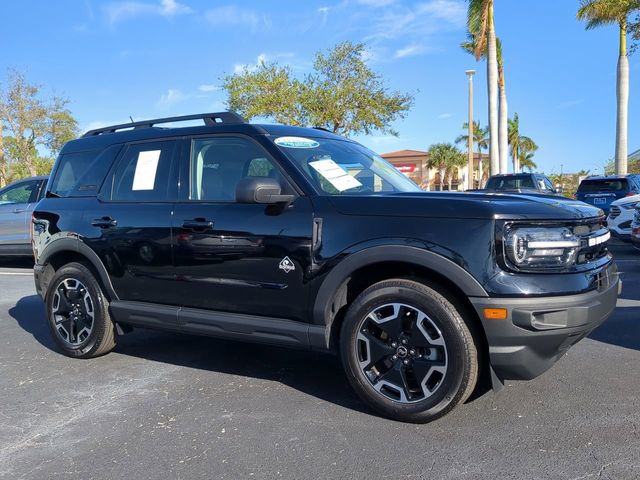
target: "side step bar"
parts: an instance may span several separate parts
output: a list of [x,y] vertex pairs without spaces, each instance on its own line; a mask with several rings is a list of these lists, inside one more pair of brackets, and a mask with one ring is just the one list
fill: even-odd
[[324,326],[307,324],[291,320],[240,314],[153,304],[139,302],[115,300],[110,303],[110,309],[113,319],[119,323],[156,329],[175,331],[228,339],[297,348],[327,351],[327,338]]

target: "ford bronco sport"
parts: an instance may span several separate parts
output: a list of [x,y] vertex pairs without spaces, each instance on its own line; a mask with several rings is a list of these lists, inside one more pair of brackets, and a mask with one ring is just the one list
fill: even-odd
[[[56,162],[44,198],[35,209],[32,222],[36,289],[44,299],[51,334],[64,354],[85,359],[105,354],[115,347],[119,336],[138,326],[339,353],[352,387],[369,405],[386,416],[403,421],[426,422],[442,416],[469,397],[482,374],[498,389],[505,379],[531,379],[543,373],[573,345],[602,323],[614,310],[620,286],[617,269],[607,248],[608,235],[602,210],[575,200],[544,196],[438,193],[425,192],[377,155],[358,144],[320,129],[248,124],[236,114],[226,112],[137,122],[94,130],[66,144]],[[176,127],[179,121],[202,119],[205,125]]]

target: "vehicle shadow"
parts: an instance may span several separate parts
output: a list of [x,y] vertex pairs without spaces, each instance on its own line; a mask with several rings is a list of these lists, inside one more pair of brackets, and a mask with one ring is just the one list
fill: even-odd
[[[203,337],[141,329],[136,329],[130,333],[120,337],[115,351],[123,355],[196,369],[255,378],[278,382],[317,398],[353,410],[375,415],[355,394],[349,384],[337,357],[327,354]],[[46,323],[43,303],[38,295],[21,298],[8,312],[20,327],[34,337],[40,344],[53,351],[58,351]]]
[[590,339],[609,344],[631,349],[640,350],[640,322],[638,321],[640,317],[640,307],[618,307],[615,312],[614,316],[612,317],[589,335]]
[[24,257],[0,257],[0,268],[17,268],[32,269],[34,264],[34,258],[26,256]]

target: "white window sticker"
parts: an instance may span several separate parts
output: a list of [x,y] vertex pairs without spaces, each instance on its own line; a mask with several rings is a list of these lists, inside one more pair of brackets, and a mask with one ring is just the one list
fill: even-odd
[[136,165],[132,189],[134,191],[154,190],[154,188],[159,159],[161,151],[159,150],[153,150],[151,151],[143,151],[139,153]]
[[353,188],[363,186],[357,179],[352,176],[339,165],[331,159],[313,161],[308,164],[319,173],[336,188],[340,192]]

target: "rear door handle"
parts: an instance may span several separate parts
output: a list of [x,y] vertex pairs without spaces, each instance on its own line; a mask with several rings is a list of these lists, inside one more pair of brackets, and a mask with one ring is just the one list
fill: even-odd
[[98,219],[94,219],[91,224],[95,227],[103,228],[104,229],[113,227],[117,226],[117,222],[116,220],[111,218],[112,217],[103,217]]
[[26,211],[27,210],[23,209],[15,208],[13,211],[14,214],[22,213]]
[[207,220],[203,218],[197,218],[190,220],[185,220],[182,225],[183,228],[194,231],[204,231],[213,230],[214,226],[214,222]]

